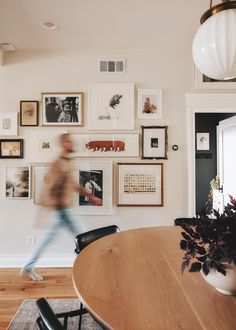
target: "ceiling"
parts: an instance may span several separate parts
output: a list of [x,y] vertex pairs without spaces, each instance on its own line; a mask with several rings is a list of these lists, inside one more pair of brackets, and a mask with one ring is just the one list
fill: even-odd
[[[18,50],[69,49],[102,48],[106,47],[121,48],[139,48],[157,46],[159,40],[178,44],[190,43],[199,25],[199,18],[209,6],[209,0],[111,0],[0,0],[0,43],[9,42],[15,45]],[[43,20],[51,20],[58,23],[58,29],[47,30],[40,26]],[[177,40],[173,38],[173,28],[181,38]]]

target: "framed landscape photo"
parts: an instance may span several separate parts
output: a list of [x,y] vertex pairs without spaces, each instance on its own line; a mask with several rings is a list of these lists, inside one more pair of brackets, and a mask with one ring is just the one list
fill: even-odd
[[74,92],[70,93],[42,93],[42,126],[81,126],[83,117],[82,113],[83,111],[83,93],[79,92]]
[[0,136],[17,136],[18,134],[18,112],[0,112]]
[[89,87],[89,98],[88,121],[89,129],[96,130],[119,130],[123,129],[126,130],[130,129],[134,129],[134,84],[130,83],[99,83],[95,84],[91,84]]
[[6,167],[5,188],[5,196],[6,198],[19,199],[29,199],[30,197],[31,175],[30,166],[8,166]]
[[71,134],[75,147],[75,151],[73,154],[74,157],[129,157],[139,157],[139,134],[137,133],[110,134],[106,133],[96,134]]
[[79,182],[80,186],[85,188],[88,192],[102,200],[102,205],[94,205],[86,196],[82,195],[76,196],[75,205],[77,205],[76,209],[76,213],[82,215],[106,215],[112,213],[112,161],[80,161],[78,162],[74,161],[74,173],[75,179]]
[[138,89],[138,118],[141,119],[160,119],[162,116],[162,89]]
[[142,132],[142,159],[167,159],[167,126],[141,126]]
[[38,126],[38,101],[20,101],[20,126]]
[[23,158],[23,149],[24,143],[23,139],[0,139],[0,158],[12,159],[15,158]]
[[163,206],[163,164],[157,163],[118,163],[118,206]]
[[33,198],[34,204],[40,204],[42,197],[43,191],[45,190],[46,180],[46,174],[47,174],[50,167],[48,163],[47,165],[35,165],[33,168]]

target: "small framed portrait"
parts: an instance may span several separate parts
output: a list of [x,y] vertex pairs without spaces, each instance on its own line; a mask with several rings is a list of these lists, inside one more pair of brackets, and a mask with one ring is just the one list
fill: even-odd
[[21,101],[20,104],[20,126],[38,126],[38,101]]
[[138,118],[141,119],[160,119],[162,116],[162,89],[139,89],[138,92]]
[[163,206],[163,164],[155,163],[118,163],[118,199],[117,206]]
[[81,126],[82,122],[83,100],[83,93],[79,92],[74,92],[70,93],[42,93],[42,126]]
[[23,139],[0,139],[0,158],[4,158],[8,159],[13,158],[23,158]]
[[210,136],[209,132],[205,132],[207,133],[196,133],[196,150],[199,151],[209,151],[210,149]]
[[142,159],[167,159],[167,126],[141,126],[142,132]]
[[18,134],[18,112],[0,112],[0,136],[17,136]]
[[30,197],[31,175],[30,166],[10,166],[6,167],[5,188],[5,196],[6,198],[19,199],[29,199]]

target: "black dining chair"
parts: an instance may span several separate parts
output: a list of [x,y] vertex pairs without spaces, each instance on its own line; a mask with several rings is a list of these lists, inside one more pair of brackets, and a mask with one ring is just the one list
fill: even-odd
[[76,248],[75,251],[76,254],[79,254],[86,246],[100,238],[116,233],[120,231],[120,228],[116,225],[111,225],[109,226],[103,227],[88,231],[84,233],[82,233],[76,236],[75,241]]
[[[115,233],[120,232],[120,228],[116,225],[109,225],[111,226],[102,227],[92,230],[82,233],[76,236],[75,241],[76,249],[75,247],[75,252],[77,255],[88,245],[97,240],[101,238]],[[82,314],[79,321],[79,329],[81,329],[82,318]],[[84,310],[82,302],[80,305],[80,310]]]
[[[45,298],[41,298],[36,301],[36,305],[38,310],[39,316],[37,320],[36,321],[37,329],[40,330],[63,330],[67,329],[68,321],[68,319],[73,317],[80,316],[80,319],[81,318],[83,314],[87,313],[87,310],[83,309],[84,308],[78,310],[61,313],[55,314],[53,310],[46,299]],[[63,325],[59,320],[61,317],[63,320]]]

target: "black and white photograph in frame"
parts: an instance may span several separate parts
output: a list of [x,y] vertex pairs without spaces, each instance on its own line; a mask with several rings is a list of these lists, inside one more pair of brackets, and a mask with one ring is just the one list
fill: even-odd
[[82,126],[83,97],[83,93],[79,92],[75,92],[71,93],[42,93],[42,126]]
[[142,159],[167,159],[167,126],[141,126],[142,132]]
[[[79,182],[81,187],[82,187],[88,192],[94,196],[101,199],[103,202],[103,171],[101,170],[79,170]],[[93,204],[87,196],[81,195],[79,197],[79,206],[89,205],[93,205]],[[98,206],[102,206],[102,204]]]
[[108,215],[112,214],[112,197],[113,193],[112,182],[112,173],[113,165],[112,161],[81,160],[79,161],[73,160],[74,178],[75,176],[76,181],[90,193],[99,198],[103,200],[101,205],[95,205],[90,202],[87,198],[81,195],[76,195],[74,203],[76,207],[75,208],[75,213],[79,215]]
[[7,166],[6,169],[5,190],[5,196],[6,198],[19,199],[26,199],[30,198],[30,178],[31,174],[30,173],[30,166]]

